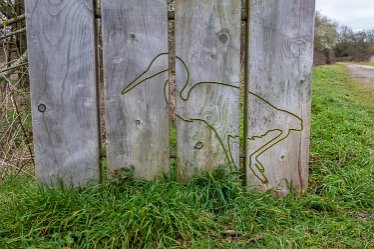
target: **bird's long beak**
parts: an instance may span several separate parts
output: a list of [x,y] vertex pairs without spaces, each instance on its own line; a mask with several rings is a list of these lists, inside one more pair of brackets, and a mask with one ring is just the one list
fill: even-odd
[[167,69],[160,71],[152,75],[146,75],[147,72],[145,72],[140,75],[136,78],[121,91],[121,94],[125,94],[127,93],[149,79],[150,79],[168,71],[168,69]]
[[168,59],[167,53],[164,53],[157,55],[150,63],[148,67],[129,84],[122,89],[121,94],[125,94],[129,92],[144,82],[168,71],[168,64],[167,57]]

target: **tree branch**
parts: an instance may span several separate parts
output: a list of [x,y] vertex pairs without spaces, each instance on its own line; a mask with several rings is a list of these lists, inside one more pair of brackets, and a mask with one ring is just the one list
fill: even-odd
[[26,31],[26,28],[22,28],[17,30],[13,32],[10,32],[10,33],[3,35],[5,36],[0,36],[0,40],[2,40],[12,36]]
[[10,66],[12,67],[7,68],[4,70],[0,72],[0,79],[5,78],[5,79],[7,78],[11,75],[13,70],[25,65],[27,60],[27,50]]
[[0,12],[8,19],[14,18],[16,16],[15,11],[12,5],[6,2],[0,2]]
[[2,20],[2,22],[0,24],[0,28],[2,28],[10,25],[17,22],[21,21],[25,19],[25,15],[23,13],[22,15],[14,17],[14,18],[7,20]]

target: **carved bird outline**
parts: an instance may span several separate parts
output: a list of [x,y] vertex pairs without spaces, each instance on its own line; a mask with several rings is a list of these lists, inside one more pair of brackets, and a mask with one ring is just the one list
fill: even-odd
[[[265,167],[259,159],[259,157],[274,146],[287,138],[293,130],[299,132],[303,130],[303,120],[296,115],[286,110],[278,108],[260,96],[254,93],[249,91],[247,97],[252,98],[257,102],[259,108],[265,113],[274,113],[270,115],[276,117],[281,120],[291,120],[289,127],[281,128],[274,122],[274,127],[268,127],[257,135],[253,135],[247,138],[248,142],[267,137],[271,133],[278,132],[278,134],[269,141],[261,145],[248,155],[248,166],[252,173],[264,184],[268,182],[265,172]],[[228,163],[237,167],[233,156],[231,152],[232,144],[232,140],[238,138],[239,134],[231,134],[227,131],[221,131],[215,126],[221,122],[220,118],[228,117],[219,113],[223,111],[213,107],[218,106],[211,103],[208,105],[203,105],[195,109],[199,110],[198,113],[184,112],[177,109],[176,117],[186,122],[201,122],[214,132],[224,152]],[[132,81],[123,88],[120,94],[125,95],[142,84],[155,77],[168,73],[168,57],[169,53],[160,53],[151,61],[147,68]],[[234,91],[240,91],[240,87],[222,82],[217,82],[203,81],[191,84],[190,79],[190,73],[187,65],[181,57],[176,56],[176,62],[181,65],[185,73],[185,81],[182,88],[176,95],[183,102],[189,101],[195,92],[202,90],[202,87],[211,87],[215,88],[220,87],[228,88]],[[169,104],[168,95],[168,79],[163,83],[164,93],[164,100]],[[211,117],[213,113],[214,118],[206,118],[210,115]]]

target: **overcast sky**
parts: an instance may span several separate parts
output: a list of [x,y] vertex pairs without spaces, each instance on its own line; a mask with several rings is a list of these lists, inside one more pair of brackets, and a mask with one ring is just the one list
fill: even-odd
[[374,0],[316,0],[316,10],[321,12],[323,15],[327,16],[331,19],[336,21],[340,24],[346,25],[357,31],[365,29],[374,29]]

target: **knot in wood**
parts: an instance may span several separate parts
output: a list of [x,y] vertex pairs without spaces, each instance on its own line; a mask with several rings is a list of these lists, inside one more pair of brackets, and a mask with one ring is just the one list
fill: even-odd
[[218,38],[219,42],[223,45],[227,45],[228,44],[230,40],[230,36],[228,31],[226,30],[223,31],[218,34]]
[[300,38],[295,38],[297,39],[292,39],[290,42],[290,50],[292,54],[296,57],[300,56],[305,52],[306,48],[306,41]]
[[204,146],[205,145],[201,142],[199,142],[195,144],[194,149],[202,149]]
[[44,113],[46,110],[46,106],[43,104],[39,104],[38,107],[38,111]]
[[218,114],[216,112],[212,111],[207,111],[204,116],[204,120],[210,124],[213,124],[217,122],[218,120]]

